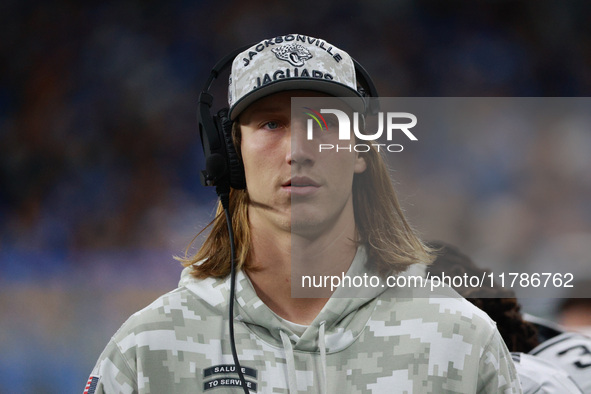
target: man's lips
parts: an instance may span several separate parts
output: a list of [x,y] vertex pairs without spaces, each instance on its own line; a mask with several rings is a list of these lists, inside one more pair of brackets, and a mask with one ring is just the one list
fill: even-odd
[[314,180],[308,177],[301,176],[297,176],[290,179],[282,184],[282,188],[287,191],[293,196],[306,196],[310,195],[314,193],[320,188],[320,184]]
[[297,177],[293,177],[287,181],[282,184],[282,187],[319,187],[320,185],[319,183],[308,177],[300,176],[295,176]]

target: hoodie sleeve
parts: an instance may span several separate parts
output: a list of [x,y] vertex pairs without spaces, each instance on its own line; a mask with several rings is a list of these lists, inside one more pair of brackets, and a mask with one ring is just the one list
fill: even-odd
[[111,340],[99,358],[92,372],[85,389],[84,394],[133,394],[138,392],[137,385],[136,374],[121,352],[119,348],[113,340]]
[[523,393],[520,385],[515,366],[512,360],[511,355],[498,331],[495,329],[490,338],[481,355],[479,365],[479,376],[477,390],[478,393]]

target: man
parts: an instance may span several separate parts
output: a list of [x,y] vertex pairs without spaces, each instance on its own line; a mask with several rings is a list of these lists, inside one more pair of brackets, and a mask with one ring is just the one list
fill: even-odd
[[[300,97],[312,100],[334,97],[353,98],[334,104],[344,112],[363,111],[367,105],[356,79],[358,68],[347,53],[321,39],[294,34],[261,41],[236,56],[231,68],[228,121],[232,121],[233,144],[244,167],[245,190],[232,189],[228,201],[236,247],[236,297],[231,300],[231,255],[229,234],[221,207],[204,244],[196,255],[182,259],[185,266],[179,287],[131,317],[114,336],[99,359],[88,383],[99,392],[234,392],[247,391],[265,393],[424,393],[521,392],[510,356],[493,322],[484,313],[447,288],[436,294],[425,294],[425,289],[372,287],[360,298],[330,293],[314,298],[292,298],[293,271],[355,275],[368,272],[397,275],[417,263],[431,261],[429,251],[415,235],[403,216],[381,156],[373,149],[362,154],[353,151],[319,152],[317,143],[335,138],[334,132],[315,130],[315,140],[308,139],[306,116],[292,115],[291,98]],[[236,353],[244,381],[236,373],[227,313],[233,302]]]

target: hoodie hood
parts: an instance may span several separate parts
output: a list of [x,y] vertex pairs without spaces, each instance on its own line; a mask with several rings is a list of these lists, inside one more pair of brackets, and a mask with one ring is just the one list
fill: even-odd
[[[261,340],[271,346],[284,351],[286,360],[288,385],[290,392],[297,392],[298,384],[296,365],[296,353],[312,353],[319,355],[317,367],[318,387],[320,393],[327,393],[327,355],[341,352],[355,343],[366,327],[379,302],[378,296],[388,289],[384,286],[353,289],[340,287],[336,290],[313,321],[300,336],[294,332],[286,321],[273,312],[258,296],[249,278],[241,270],[236,275],[236,302],[234,317],[236,321],[245,324],[249,331]],[[200,280],[193,277],[189,266],[183,270],[179,286],[184,286],[216,310],[221,316],[226,316],[230,289],[230,278],[215,279],[211,278]],[[350,277],[369,275],[378,275],[367,262],[366,248],[360,245],[346,275]],[[419,272],[425,268],[415,265],[401,275]]]
[[[328,353],[338,352],[351,345],[361,333],[375,307],[376,297],[385,290],[384,288],[366,289],[356,297],[350,297],[344,298],[345,293],[339,288],[328,301],[319,314],[300,337],[293,332],[283,319],[274,313],[258,296],[249,278],[241,271],[237,271],[236,276],[236,296],[235,319],[246,324],[250,330],[262,340],[277,347],[285,347],[285,336],[289,339],[294,351],[317,352],[324,350]],[[220,279],[211,278],[203,279],[196,279],[191,274],[191,268],[187,267],[182,272],[179,287],[184,286],[214,308],[221,314],[227,314],[227,309],[230,286],[229,277]],[[350,276],[367,274],[367,254],[364,247],[360,245],[347,273]],[[323,333],[320,339],[321,326]],[[325,346],[320,346],[323,340]]]
[[[277,348],[282,348],[285,353],[287,368],[288,385],[290,392],[297,392],[296,352],[305,352],[319,354],[318,376],[320,393],[327,393],[327,354],[336,353],[352,345],[362,333],[377,304],[376,296],[385,290],[384,288],[373,289],[369,292],[365,288],[362,295],[366,298],[340,298],[340,287],[327,302],[315,319],[306,329],[301,336],[297,335],[284,320],[273,312],[258,296],[249,278],[241,270],[236,275],[236,296],[237,306],[234,313],[234,319],[243,323],[262,341]],[[230,290],[230,278],[217,279],[211,278],[200,280],[191,276],[191,268],[187,267],[183,271],[179,285],[187,288],[222,314],[226,314]],[[346,275],[352,276],[366,271],[367,254],[364,247],[360,245]]]

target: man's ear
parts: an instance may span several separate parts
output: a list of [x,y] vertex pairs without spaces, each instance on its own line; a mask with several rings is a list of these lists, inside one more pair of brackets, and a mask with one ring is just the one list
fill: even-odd
[[357,153],[354,166],[354,173],[362,173],[366,170],[367,166],[366,160],[365,160],[364,156],[359,153]]

